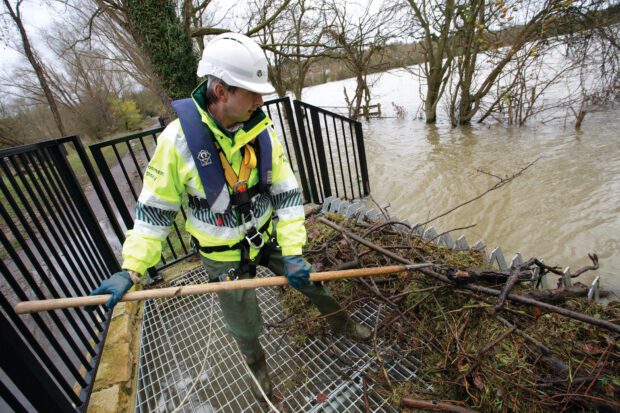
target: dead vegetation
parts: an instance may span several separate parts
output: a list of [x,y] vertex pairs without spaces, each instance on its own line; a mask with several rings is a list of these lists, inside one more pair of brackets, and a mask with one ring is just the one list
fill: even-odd
[[[401,224],[392,223],[360,225],[331,214],[328,218],[355,234],[410,262],[434,262],[434,271],[456,282],[445,283],[418,272],[371,279],[358,279],[329,284],[332,292],[346,309],[351,310],[362,302],[374,302],[383,319],[374,326],[373,344],[378,360],[377,366],[382,366],[381,354],[396,346],[420,361],[419,372],[421,381],[395,382],[390,379],[384,368],[366,372],[366,378],[380,388],[395,406],[423,407],[432,401],[440,403],[445,411],[503,411],[526,412],[549,411],[618,411],[620,407],[620,348],[618,333],[533,306],[519,306],[509,300],[499,307],[497,297],[462,288],[472,281],[455,279],[457,274],[476,275],[475,284],[502,289],[510,275],[485,267],[481,254],[474,251],[456,252],[421,239]],[[358,242],[313,218],[307,221],[308,243],[306,255],[317,271],[389,265],[401,263]],[[302,344],[307,336],[326,333],[327,328],[316,311],[301,294],[286,291],[285,298],[286,323],[295,342]],[[563,308],[612,323],[620,322],[620,302],[612,302],[605,306],[596,304],[581,296],[587,289],[582,288],[580,292],[554,298]],[[530,282],[522,282],[534,267],[522,268],[512,292],[523,296],[535,288]],[[540,272],[553,274],[555,267],[539,268]],[[534,295],[538,300],[545,301],[547,296]]]

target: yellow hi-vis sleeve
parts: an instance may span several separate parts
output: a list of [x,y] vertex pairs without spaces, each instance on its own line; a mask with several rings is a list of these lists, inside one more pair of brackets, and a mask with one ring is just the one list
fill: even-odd
[[170,124],[159,137],[155,152],[146,169],[141,193],[135,208],[134,228],[127,232],[127,236],[122,248],[123,268],[144,274],[147,268],[151,267],[158,263],[161,257],[162,242],[168,234],[180,207],[183,188],[183,178],[179,177],[185,163],[175,148],[175,140],[178,136],[180,128],[178,121]]

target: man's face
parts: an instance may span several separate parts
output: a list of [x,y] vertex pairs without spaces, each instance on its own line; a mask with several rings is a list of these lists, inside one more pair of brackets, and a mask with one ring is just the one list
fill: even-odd
[[263,105],[263,100],[260,94],[241,88],[238,88],[233,91],[226,90],[222,99],[221,99],[223,119],[222,124],[227,128],[239,123],[247,121],[255,110]]

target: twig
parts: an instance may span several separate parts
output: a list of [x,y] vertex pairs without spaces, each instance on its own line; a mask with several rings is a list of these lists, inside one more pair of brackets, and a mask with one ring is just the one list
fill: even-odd
[[510,182],[522,174],[539,160],[542,159],[539,157],[523,168],[517,172],[510,176],[505,178],[500,178],[499,182],[494,185],[482,193],[458,205],[443,213],[418,225],[424,226],[432,222],[453,212],[458,209],[475,201],[479,199],[488,193],[498,189],[502,187]]
[[390,206],[389,202],[388,205],[384,208],[381,207],[375,200],[372,195],[369,195],[370,200],[375,204],[385,218],[385,219],[389,221],[390,219],[390,217],[386,210],[386,209],[390,207]]
[[409,407],[427,410],[438,410],[457,413],[476,413],[476,411],[467,408],[433,400],[429,401],[420,400],[402,397],[401,402],[402,407]]
[[522,272],[522,269],[528,268],[533,264],[535,259],[531,259],[525,263],[511,268],[510,274],[507,280],[503,289],[502,289],[497,303],[494,307],[494,311],[499,311],[503,306],[508,295],[514,286]]
[[368,397],[368,385],[367,381],[368,381],[366,376],[364,376],[362,380],[363,388],[363,398],[365,409],[365,413],[370,413],[370,409]]
[[463,230],[475,227],[476,225],[477,224],[473,224],[462,227],[459,227],[450,229],[439,234],[433,238],[425,242],[430,243],[434,241],[442,236],[454,231]]
[[380,353],[380,352],[377,348],[377,335],[382,305],[378,307],[376,318],[374,330],[373,335],[373,345],[375,352],[376,357],[379,362],[384,377],[389,386],[392,387],[392,385],[386,370],[385,367],[383,358]]
[[598,257],[596,253],[592,253],[591,255],[589,252],[588,256],[591,260],[593,264],[593,265],[589,266],[585,266],[581,268],[574,273],[571,274],[571,278],[575,278],[579,276],[583,273],[587,271],[593,270],[597,270],[599,267],[599,262]]
[[[540,350],[543,355],[547,355],[551,353],[550,349],[533,338],[520,329],[516,329],[515,332],[535,346]],[[505,325],[510,328],[515,327],[514,325],[499,315],[495,317]]]
[[502,341],[508,336],[514,332],[517,328],[516,326],[512,326],[512,327],[501,335],[495,340],[488,344],[482,349],[477,353],[476,360],[467,371],[458,378],[457,382],[467,377],[477,368],[480,363],[480,358],[486,353]]
[[377,223],[369,227],[362,235],[362,237],[365,237],[371,233],[384,227],[390,225],[401,225],[411,230],[411,226],[405,223],[398,221],[390,221],[392,220],[384,222],[378,223]]

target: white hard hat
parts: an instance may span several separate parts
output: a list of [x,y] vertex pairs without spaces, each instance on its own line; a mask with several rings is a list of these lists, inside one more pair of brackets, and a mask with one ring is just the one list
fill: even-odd
[[205,46],[197,71],[199,77],[211,75],[221,79],[229,85],[249,90],[263,95],[272,94],[275,90],[268,81],[268,64],[264,52],[256,42],[242,34],[230,32],[218,35]]

